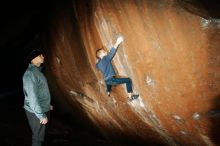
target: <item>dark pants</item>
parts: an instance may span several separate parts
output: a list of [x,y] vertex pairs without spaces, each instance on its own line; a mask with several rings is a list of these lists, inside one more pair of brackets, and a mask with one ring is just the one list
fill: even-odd
[[107,92],[110,92],[111,90],[112,85],[117,85],[126,83],[124,84],[126,84],[126,88],[128,93],[132,93],[133,92],[132,87],[132,82],[130,78],[119,78],[113,77],[105,81],[106,83],[107,88]]
[[[37,118],[35,114],[30,112],[26,110],[25,111],[28,121],[29,125],[32,131],[32,146],[40,146],[42,145],[45,138],[45,133],[48,123],[46,124],[40,124],[40,120]],[[50,117],[50,113],[48,112],[46,114],[47,116],[49,122]]]

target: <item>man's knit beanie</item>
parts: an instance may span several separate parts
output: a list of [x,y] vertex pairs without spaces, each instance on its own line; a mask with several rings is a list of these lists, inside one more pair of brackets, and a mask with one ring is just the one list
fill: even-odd
[[44,53],[42,51],[38,49],[35,49],[33,50],[29,53],[28,58],[27,58],[29,63],[35,58],[40,55]]

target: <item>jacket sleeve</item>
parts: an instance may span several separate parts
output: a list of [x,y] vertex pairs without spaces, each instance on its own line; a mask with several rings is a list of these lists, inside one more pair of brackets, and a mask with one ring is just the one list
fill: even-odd
[[116,52],[116,50],[113,46],[113,49],[112,47],[109,53],[108,52],[107,58],[111,61],[114,56]]
[[33,73],[31,72],[26,76],[25,81],[24,89],[29,99],[29,105],[30,107],[33,111],[36,116],[40,119],[46,118],[48,116],[42,112],[42,108],[39,101],[39,97],[37,95],[37,80]]

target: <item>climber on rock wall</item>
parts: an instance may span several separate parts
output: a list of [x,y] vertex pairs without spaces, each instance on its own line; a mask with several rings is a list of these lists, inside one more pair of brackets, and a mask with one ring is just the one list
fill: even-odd
[[139,96],[138,94],[134,94],[133,91],[132,86],[132,82],[130,78],[118,77],[117,78],[116,73],[113,67],[112,62],[111,62],[117,50],[119,45],[124,41],[124,38],[121,36],[119,36],[116,41],[116,42],[110,50],[108,53],[104,48],[101,48],[96,51],[96,56],[98,59],[96,63],[97,70],[98,68],[102,73],[103,74],[106,85],[107,94],[110,96],[111,89],[112,85],[124,84],[125,82],[128,95],[128,100],[131,101],[138,98]]

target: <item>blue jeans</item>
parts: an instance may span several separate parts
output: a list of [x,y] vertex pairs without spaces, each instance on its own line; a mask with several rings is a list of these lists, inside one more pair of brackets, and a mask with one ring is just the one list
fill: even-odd
[[132,93],[133,92],[132,87],[132,82],[130,78],[119,78],[113,77],[109,79],[108,79],[104,82],[106,82],[107,90],[107,92],[110,92],[111,90],[112,85],[117,85],[126,83],[124,84],[126,84],[126,88],[128,93]]

